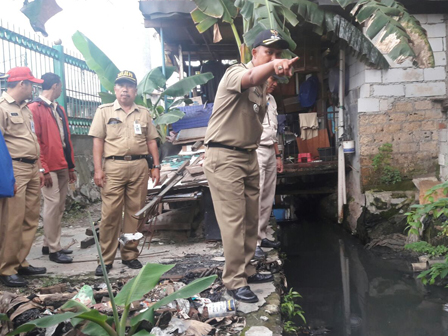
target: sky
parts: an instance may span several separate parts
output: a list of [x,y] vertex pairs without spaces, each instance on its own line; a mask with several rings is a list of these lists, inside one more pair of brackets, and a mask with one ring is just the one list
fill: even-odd
[[[161,50],[159,37],[155,30],[144,28],[143,17],[139,9],[139,0],[55,0],[63,10],[54,16],[44,25],[49,36],[45,39],[51,43],[61,38],[64,48],[73,51],[77,51],[71,39],[72,35],[78,30],[90,39],[113,61],[120,70],[130,70],[135,72],[139,81],[150,69],[161,65]],[[21,31],[33,32],[27,17],[20,12],[23,5],[23,0],[1,0],[0,20],[4,23],[14,24],[15,30],[19,27]]]

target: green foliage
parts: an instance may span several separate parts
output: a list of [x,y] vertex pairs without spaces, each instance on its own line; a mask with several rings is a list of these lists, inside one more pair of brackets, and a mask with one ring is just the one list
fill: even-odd
[[[162,67],[158,67],[151,70],[142,80],[137,87],[138,91],[138,95],[135,102],[148,108],[158,130],[160,137],[163,143],[166,137],[167,125],[175,122],[182,118],[185,114],[175,107],[184,102],[191,102],[190,99],[182,97],[187,94],[195,87],[206,83],[214,77],[210,72],[187,77],[165,89],[166,82],[173,74],[176,68],[167,66],[163,75]],[[89,39],[78,31],[72,36],[74,44],[81,53],[90,69],[94,71],[98,76],[102,85],[108,92],[99,92],[103,105],[115,101],[114,84],[116,78],[119,70],[109,58]],[[180,99],[175,100],[176,104],[165,108],[164,104],[159,104],[165,96],[175,98],[180,96]],[[152,94],[154,91],[158,91],[159,97],[154,105],[147,95]]]
[[[74,326],[78,325],[81,321],[87,321],[87,325],[83,326],[82,333],[91,336],[101,336],[105,335],[114,336],[127,336],[136,335],[140,336],[151,335],[146,331],[142,330],[137,333],[136,332],[141,322],[146,320],[154,323],[153,318],[154,310],[177,299],[190,297],[201,292],[210,286],[216,278],[216,275],[211,276],[198,279],[177,291],[167,296],[140,314],[130,320],[130,329],[126,330],[130,308],[133,301],[140,299],[157,285],[161,276],[175,265],[146,264],[135,278],[126,283],[118,295],[114,298],[105,266],[97,236],[89,214],[91,225],[99,255],[102,268],[113,310],[114,317],[109,317],[74,300],[69,300],[65,305],[61,307],[62,311],[70,309],[72,311],[46,317],[28,322],[8,334],[8,336],[16,335],[23,332],[31,331],[37,327],[42,328],[47,328],[58,324],[69,319]],[[123,312],[120,320],[117,311],[117,306],[123,306]],[[5,317],[0,315],[1,320]]]
[[405,249],[408,249],[417,252],[417,253],[429,255],[435,257],[446,255],[448,252],[448,247],[444,246],[445,245],[434,246],[425,241],[418,241],[420,242],[416,242],[405,245]]
[[429,284],[433,285],[437,279],[438,278],[443,279],[447,277],[448,273],[448,258],[444,261],[446,262],[433,264],[430,269],[423,272],[418,276],[419,280],[420,278],[424,284]]
[[284,325],[284,330],[287,332],[296,332],[297,328],[292,320],[295,316],[299,316],[305,324],[306,321],[302,307],[298,304],[295,303],[295,300],[303,297],[299,293],[295,291],[294,292],[292,287],[284,297],[281,306],[281,311],[284,315],[287,320]]
[[401,175],[398,169],[391,165],[392,155],[393,150],[392,148],[392,144],[386,143],[379,147],[379,153],[374,156],[372,165],[376,174],[377,174],[380,183],[388,185],[397,183],[402,181]]
[[9,321],[9,319],[7,315],[5,314],[0,313],[0,321]]

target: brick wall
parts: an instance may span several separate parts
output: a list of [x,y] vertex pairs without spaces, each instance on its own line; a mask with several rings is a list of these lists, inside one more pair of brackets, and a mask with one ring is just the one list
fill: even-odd
[[[417,16],[428,33],[429,40],[434,52],[436,67],[431,69],[419,69],[412,66],[411,62],[407,61],[400,65],[394,64],[390,70],[379,70],[371,69],[354,60],[350,60],[350,95],[348,100],[349,104],[357,103],[357,119],[353,111],[350,113],[352,122],[356,127],[355,137],[358,143],[360,182],[363,187],[371,185],[372,161],[373,156],[378,153],[378,147],[385,143],[392,143],[394,164],[399,168],[404,177],[411,178],[415,176],[426,174],[432,174],[436,175],[437,163],[446,163],[447,167],[440,172],[448,178],[448,150],[439,144],[439,129],[445,128],[446,114],[442,112],[441,104],[437,99],[447,97],[447,21],[443,15],[435,14]],[[441,150],[446,151],[446,156],[438,158]]]

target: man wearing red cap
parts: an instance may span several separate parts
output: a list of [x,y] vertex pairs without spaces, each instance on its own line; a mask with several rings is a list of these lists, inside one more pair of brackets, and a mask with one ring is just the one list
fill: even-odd
[[28,67],[17,67],[10,70],[7,74],[7,91],[3,93],[0,99],[0,130],[4,136],[7,147],[13,161],[13,167],[17,190],[15,197],[7,199],[8,221],[1,223],[2,241],[0,255],[0,280],[4,285],[12,287],[22,287],[28,284],[20,275],[33,275],[46,273],[46,269],[29,265],[26,259],[32,245],[38,225],[40,205],[40,188],[43,184],[44,179],[39,160],[40,150],[38,141],[35,133],[33,117],[25,101],[31,98],[33,88],[32,83],[40,84],[44,81],[35,78]]

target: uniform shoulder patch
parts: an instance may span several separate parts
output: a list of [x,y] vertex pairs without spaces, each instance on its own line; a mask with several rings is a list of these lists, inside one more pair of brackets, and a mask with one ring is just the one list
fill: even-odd
[[109,103],[105,104],[102,104],[97,107],[100,109],[107,107],[113,106],[114,103]]

